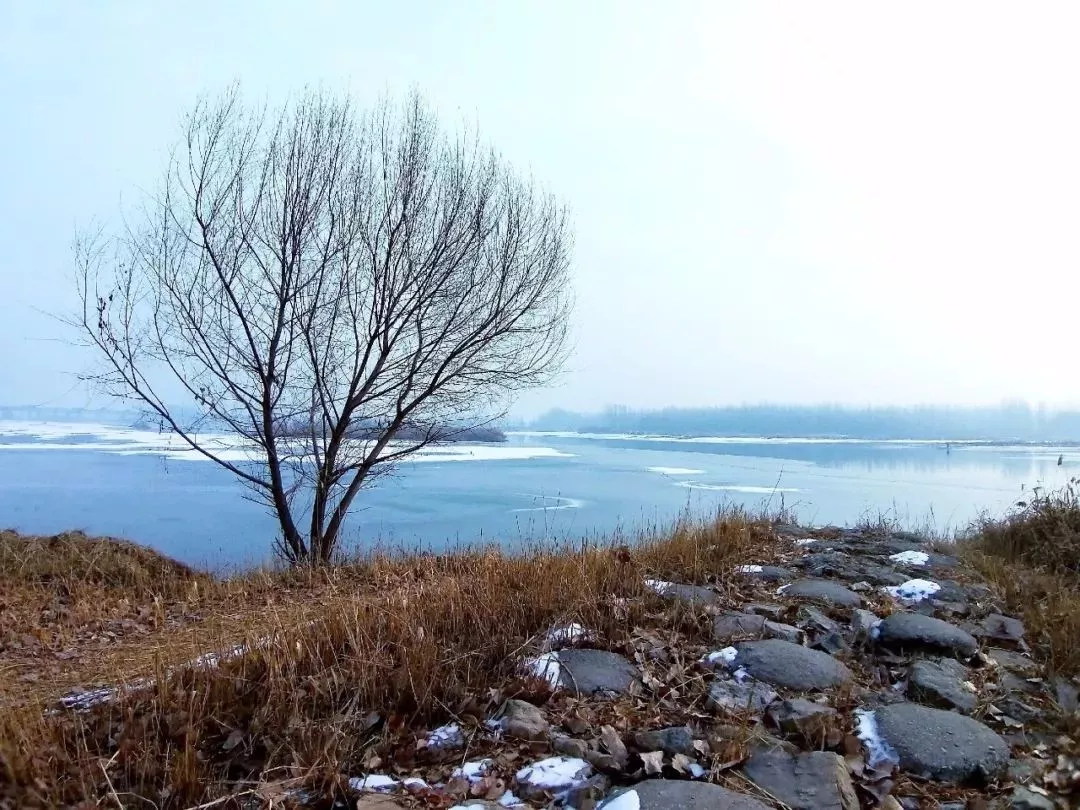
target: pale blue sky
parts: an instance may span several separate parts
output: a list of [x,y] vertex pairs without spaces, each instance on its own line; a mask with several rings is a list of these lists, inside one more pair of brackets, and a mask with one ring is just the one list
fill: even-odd
[[361,105],[418,86],[450,124],[471,121],[522,170],[530,171],[571,205],[577,234],[575,354],[559,387],[525,397],[519,408],[755,402],[992,402],[1012,396],[1059,404],[1080,402],[1080,376],[1075,372],[1080,246],[1079,4],[1062,3],[470,2],[0,2],[0,402],[79,404],[87,395],[73,378],[91,359],[59,341],[60,327],[44,314],[73,307],[69,245],[76,225],[115,215],[158,179],[182,113],[198,95],[239,79],[250,94],[280,96],[311,82],[351,92]]

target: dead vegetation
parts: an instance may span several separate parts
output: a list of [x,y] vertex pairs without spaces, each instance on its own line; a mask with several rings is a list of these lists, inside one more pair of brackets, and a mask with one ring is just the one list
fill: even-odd
[[1064,490],[1047,493],[1036,490],[1010,514],[1001,519],[985,518],[973,527],[965,542],[960,544],[967,562],[998,589],[1010,608],[1023,618],[1039,657],[1055,674],[1080,675],[1080,511],[1080,481],[1074,478]]
[[[27,539],[4,533],[0,581],[2,665],[8,676],[0,680],[0,806],[128,806],[186,807],[230,796],[250,795],[255,786],[291,784],[326,798],[339,794],[344,777],[385,761],[405,770],[412,763],[393,760],[415,750],[415,731],[448,720],[480,724],[496,699],[535,692],[537,683],[521,678],[516,664],[554,624],[575,620],[590,628],[613,649],[634,657],[642,626],[704,644],[710,629],[688,613],[657,610],[657,601],[642,581],[651,577],[727,587],[735,564],[770,558],[775,536],[767,522],[731,512],[707,522],[681,521],[672,531],[626,546],[592,545],[507,556],[491,548],[440,556],[380,557],[327,568],[260,571],[238,579],[217,580],[171,563],[138,547],[76,535]],[[71,688],[127,683],[134,688],[87,711],[56,710],[57,699]],[[208,652],[227,650],[240,643],[248,652],[204,666],[182,666]]]

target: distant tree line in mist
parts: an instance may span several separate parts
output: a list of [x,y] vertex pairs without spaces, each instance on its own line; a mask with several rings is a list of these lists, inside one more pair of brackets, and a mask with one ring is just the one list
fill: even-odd
[[622,406],[611,406],[599,413],[581,413],[556,409],[526,423],[530,429],[607,433],[632,433],[686,436],[801,437],[880,439],[961,440],[1055,442],[1080,441],[1080,411],[1054,410],[1022,403],[1010,404],[992,407],[920,406],[912,407],[880,407],[755,405],[699,408],[673,407],[656,410],[636,410]]

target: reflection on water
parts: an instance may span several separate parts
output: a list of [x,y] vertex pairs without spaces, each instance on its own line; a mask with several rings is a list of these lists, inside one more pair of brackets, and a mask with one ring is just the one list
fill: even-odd
[[[518,435],[502,446],[460,446],[431,454],[422,464],[407,464],[360,495],[348,526],[347,542],[363,548],[376,544],[437,549],[460,542],[495,542],[507,547],[621,532],[629,536],[643,527],[665,524],[685,510],[707,514],[722,504],[794,508],[808,522],[848,524],[881,515],[916,528],[929,524],[942,531],[961,528],[985,510],[1000,514],[1033,485],[1059,486],[1080,466],[1080,447],[938,445],[926,443],[730,442],[600,437]],[[29,532],[52,533],[73,528],[136,539],[192,563],[222,568],[264,560],[277,529],[267,509],[244,498],[248,490],[215,464],[178,455],[161,436],[123,429],[0,424],[0,524]]]

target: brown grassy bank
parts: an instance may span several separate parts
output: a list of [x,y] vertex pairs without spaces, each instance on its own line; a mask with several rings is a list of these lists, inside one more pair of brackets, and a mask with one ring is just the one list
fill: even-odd
[[1080,498],[1079,481],[1075,478],[1066,489],[1048,493],[1036,492],[1004,518],[985,518],[972,528],[965,543],[960,544],[967,562],[999,589],[1011,610],[1023,617],[1038,658],[1048,664],[1052,671],[1064,675],[1080,675]]
[[[536,690],[536,684],[517,677],[515,662],[555,623],[579,620],[615,649],[632,655],[631,634],[649,618],[652,628],[707,640],[709,629],[688,614],[664,613],[642,582],[647,577],[728,586],[734,565],[772,558],[776,540],[768,522],[732,512],[705,523],[682,522],[670,532],[628,547],[578,547],[508,556],[490,548],[443,556],[381,557],[321,570],[265,571],[219,581],[129,544],[72,534],[49,539],[0,534],[0,776],[0,806],[191,807],[275,783],[301,785],[330,797],[345,776],[410,747],[398,744],[419,724],[483,721],[495,700]],[[57,699],[71,689],[138,681],[152,678],[151,684],[87,711],[54,711]],[[198,656],[244,643],[251,651],[213,667],[181,667]]]

